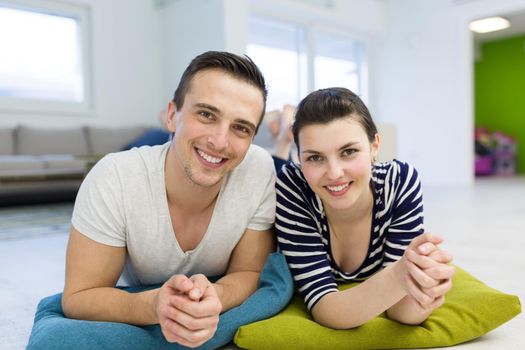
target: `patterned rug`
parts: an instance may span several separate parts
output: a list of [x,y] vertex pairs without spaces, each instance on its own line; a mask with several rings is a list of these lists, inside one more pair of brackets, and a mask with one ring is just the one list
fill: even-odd
[[53,203],[51,204],[46,204],[5,208],[0,208],[0,240],[15,240],[57,235],[65,235],[69,234],[70,226],[70,221],[73,209],[73,203]]

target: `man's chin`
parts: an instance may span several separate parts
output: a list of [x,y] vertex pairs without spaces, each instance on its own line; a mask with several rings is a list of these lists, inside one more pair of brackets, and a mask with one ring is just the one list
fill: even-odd
[[190,176],[190,181],[196,186],[208,188],[213,187],[219,184],[223,178],[223,176],[206,177],[202,176]]

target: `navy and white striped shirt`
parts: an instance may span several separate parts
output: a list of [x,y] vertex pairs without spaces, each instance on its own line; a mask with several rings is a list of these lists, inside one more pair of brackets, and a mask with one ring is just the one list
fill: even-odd
[[423,232],[423,201],[420,181],[416,170],[411,166],[397,160],[374,164],[372,172],[372,185],[374,197],[373,216],[370,242],[367,254],[361,266],[351,272],[340,271],[331,254],[329,227],[321,200],[308,185],[298,164],[289,163],[283,167],[278,176],[276,187],[277,195],[276,227],[279,247],[286,258],[297,287],[309,310],[326,294],[337,291],[336,281],[347,282],[365,280],[382,268],[400,259],[412,239]]

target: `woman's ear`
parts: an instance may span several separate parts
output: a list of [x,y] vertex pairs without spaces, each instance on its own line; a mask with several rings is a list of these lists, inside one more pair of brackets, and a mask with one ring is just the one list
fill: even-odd
[[371,147],[371,153],[373,161],[374,162],[375,162],[379,153],[381,144],[381,139],[379,133],[376,133],[374,137],[374,142],[372,142]]

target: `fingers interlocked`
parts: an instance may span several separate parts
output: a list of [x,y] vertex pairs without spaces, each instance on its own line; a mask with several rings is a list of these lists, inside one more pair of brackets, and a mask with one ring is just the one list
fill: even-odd
[[406,277],[406,281],[407,293],[418,302],[421,307],[426,310],[432,310],[442,305],[445,299],[444,296],[452,288],[452,278],[455,272],[454,266],[448,265],[452,260],[452,256],[438,246],[443,240],[439,237],[428,234],[424,234],[415,239],[409,246],[405,252],[404,257],[408,273]]
[[157,312],[162,332],[166,339],[170,342],[175,342],[188,347],[196,347],[201,345],[211,338],[216,331],[222,306],[213,286],[204,275],[195,275],[189,278],[182,275],[177,275],[171,278],[163,286],[159,292]]

